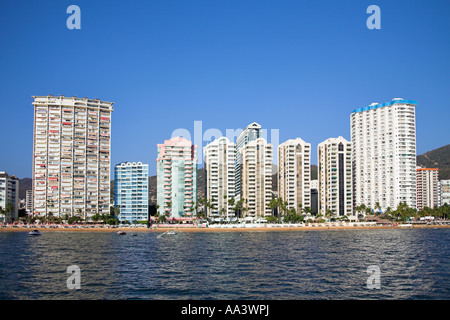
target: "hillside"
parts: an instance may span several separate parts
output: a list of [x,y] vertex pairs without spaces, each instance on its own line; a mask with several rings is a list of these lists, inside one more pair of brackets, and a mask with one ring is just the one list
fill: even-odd
[[419,165],[428,168],[439,168],[439,180],[445,180],[450,179],[450,144],[445,146],[432,150],[425,153],[417,156],[417,165]]

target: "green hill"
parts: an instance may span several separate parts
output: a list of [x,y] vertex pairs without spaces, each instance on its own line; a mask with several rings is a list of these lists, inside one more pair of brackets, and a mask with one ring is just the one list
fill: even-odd
[[450,179],[450,144],[445,146],[432,150],[425,153],[417,156],[417,166],[418,165],[428,168],[439,168],[439,180],[445,180]]

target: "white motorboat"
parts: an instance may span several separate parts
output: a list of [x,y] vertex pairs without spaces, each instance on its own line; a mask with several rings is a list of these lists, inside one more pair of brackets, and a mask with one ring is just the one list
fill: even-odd
[[40,231],[36,229],[29,232],[30,237],[31,236],[39,236],[42,234],[39,232]]
[[121,235],[125,235],[127,233],[125,232],[121,230],[122,231],[118,231],[117,234]]

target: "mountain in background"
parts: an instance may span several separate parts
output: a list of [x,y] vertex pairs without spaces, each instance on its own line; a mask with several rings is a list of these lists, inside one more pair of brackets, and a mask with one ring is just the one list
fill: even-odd
[[425,153],[417,156],[417,165],[427,168],[439,168],[439,180],[445,180],[450,179],[450,144],[445,146],[432,150]]
[[[439,180],[445,180],[450,179],[450,144],[440,148],[432,150],[417,156],[417,165],[429,168],[439,168]],[[197,197],[205,197],[205,172],[204,168],[197,169]],[[156,176],[151,176],[149,179],[149,204],[155,204],[157,199],[157,180]],[[32,186],[32,178],[22,178],[19,183],[19,199],[26,199],[26,190],[31,190]],[[278,186],[277,171],[277,165],[272,166],[273,174],[272,190],[276,191]],[[311,165],[311,180],[317,180],[317,165]],[[111,197],[113,200],[114,190],[114,181],[111,181]]]

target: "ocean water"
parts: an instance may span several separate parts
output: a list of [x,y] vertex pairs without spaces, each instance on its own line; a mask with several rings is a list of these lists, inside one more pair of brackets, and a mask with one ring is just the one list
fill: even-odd
[[[263,299],[267,300],[352,299],[450,299],[450,229],[384,229],[380,230],[333,230],[278,232],[236,232],[196,233],[180,232],[175,235],[158,237],[159,233],[139,233],[135,236],[103,232],[43,232],[41,237],[30,237],[26,232],[0,232],[0,299],[169,299],[215,299],[228,300]],[[66,272],[71,264],[80,267],[81,289],[68,290],[67,279],[72,275]],[[368,266],[378,265],[380,289],[367,288]]]

